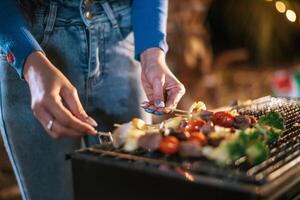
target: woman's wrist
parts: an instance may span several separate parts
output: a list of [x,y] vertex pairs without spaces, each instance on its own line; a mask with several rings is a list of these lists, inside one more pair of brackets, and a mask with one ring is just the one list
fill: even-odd
[[45,55],[40,51],[34,51],[28,56],[24,65],[23,72],[24,79],[28,82],[29,74],[33,71],[34,71],[36,67],[40,66],[45,65]]
[[165,54],[162,49],[158,48],[150,48],[146,50],[141,54],[141,61],[142,67],[144,67],[152,65],[156,65],[158,63],[162,63],[160,62],[165,61]]

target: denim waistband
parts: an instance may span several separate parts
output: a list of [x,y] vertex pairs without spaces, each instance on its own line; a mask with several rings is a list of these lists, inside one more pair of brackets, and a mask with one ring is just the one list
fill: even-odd
[[[56,3],[61,6],[70,7],[78,7],[82,5],[86,1],[82,0],[47,0],[49,1],[44,1],[43,5],[48,5],[52,2]],[[99,3],[107,1],[108,2],[116,6],[119,5],[119,6],[122,5],[127,4],[132,2],[132,0],[89,0],[93,3]]]
[[[56,1],[48,1],[43,4],[40,8],[36,10],[36,15],[37,19],[44,20],[43,22],[44,24],[46,19],[45,17],[49,12],[51,5],[56,5],[56,10],[57,8],[55,19],[56,17],[56,24],[59,25],[77,23],[87,24],[89,21],[85,19],[84,13],[86,12],[85,7],[84,1],[74,0],[60,0]],[[105,11],[101,4],[104,2],[108,2],[113,12],[118,13],[127,8],[131,5],[131,0],[93,0],[90,9],[94,17],[105,15]]]

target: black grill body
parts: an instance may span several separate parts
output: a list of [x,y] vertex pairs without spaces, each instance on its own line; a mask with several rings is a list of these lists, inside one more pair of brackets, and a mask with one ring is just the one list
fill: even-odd
[[245,158],[241,158],[231,166],[224,168],[219,167],[212,162],[204,158],[198,159],[182,159],[176,156],[166,156],[156,152],[148,152],[140,150],[129,154],[114,148],[109,145],[102,145],[80,150],[70,155],[72,162],[75,197],[76,200],[97,199],[166,199],[183,199],[187,198],[208,199],[294,199],[300,192],[300,104],[299,100],[280,98],[267,97],[256,100],[250,105],[237,108],[241,114],[250,114],[258,116],[270,111],[276,111],[281,113],[285,119],[286,125],[284,133],[280,140],[275,144],[271,146],[270,158],[259,165],[252,166],[247,162]]

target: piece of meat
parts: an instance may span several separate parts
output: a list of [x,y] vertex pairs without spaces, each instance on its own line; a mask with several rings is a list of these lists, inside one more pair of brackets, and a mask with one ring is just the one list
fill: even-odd
[[233,124],[234,128],[239,129],[245,129],[250,127],[251,125],[251,118],[247,116],[238,115],[240,116],[236,116],[234,119],[234,123]]
[[116,128],[112,135],[113,139],[113,145],[115,148],[119,148],[123,145],[125,144],[126,140],[131,128],[132,128],[132,125],[129,123],[124,123],[126,124],[122,124],[120,127]]
[[201,151],[202,153],[202,148],[199,144],[199,143],[191,141],[186,141],[188,142],[181,142],[180,145],[179,151],[179,155],[183,157],[200,157],[202,155]]
[[204,135],[208,136],[210,133],[215,131],[213,123],[210,121],[209,121],[205,123],[200,130]]
[[205,110],[201,110],[199,114],[200,118],[206,121],[210,121],[211,120],[213,116],[213,112],[212,112]]
[[160,145],[160,142],[162,138],[161,134],[155,133],[147,133],[139,138],[138,142],[138,146],[143,149],[148,150],[154,151],[158,149]]
[[170,128],[169,133],[168,135],[173,136],[180,140],[180,141],[185,140],[188,138],[187,133],[185,132],[176,131],[172,129],[171,130]]

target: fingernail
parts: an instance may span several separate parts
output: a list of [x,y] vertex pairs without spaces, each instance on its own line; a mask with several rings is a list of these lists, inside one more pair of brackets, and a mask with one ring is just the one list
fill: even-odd
[[148,108],[143,109],[148,113],[153,113],[155,111],[153,110],[149,108]]
[[86,120],[87,123],[94,127],[97,127],[98,125],[96,121],[92,118],[91,117],[87,117]]
[[90,133],[94,135],[98,134],[97,133],[97,130],[95,129],[93,129]]
[[161,108],[165,107],[165,104],[162,100],[158,99],[156,100],[154,100],[154,105],[159,108]]
[[95,129],[91,129],[93,130],[89,130],[89,133],[95,135],[99,132]]
[[141,108],[145,109],[149,107],[145,105],[141,105]]
[[155,111],[154,114],[160,116],[164,115],[163,114],[163,112]]

